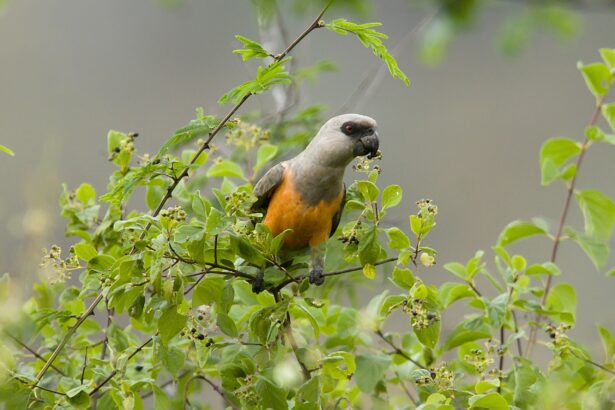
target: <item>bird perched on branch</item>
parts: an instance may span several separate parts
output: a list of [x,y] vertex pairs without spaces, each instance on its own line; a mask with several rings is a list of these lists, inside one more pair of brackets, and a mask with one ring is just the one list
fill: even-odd
[[[254,194],[258,198],[253,208],[262,210],[265,215],[264,223],[275,236],[288,229],[293,230],[284,237],[284,248],[292,250],[311,249],[311,262],[309,280],[311,284],[320,285],[324,283],[323,269],[324,265],[324,243],[335,231],[339,224],[344,207],[346,191],[343,178],[346,167],[355,157],[362,156],[374,157],[378,153],[379,143],[376,121],[369,117],[356,114],[344,114],[332,118],[325,123],[303,152],[291,159],[280,163],[271,168],[257,183],[254,188]],[[253,284],[253,291],[258,293],[264,289],[264,272],[260,272]]]

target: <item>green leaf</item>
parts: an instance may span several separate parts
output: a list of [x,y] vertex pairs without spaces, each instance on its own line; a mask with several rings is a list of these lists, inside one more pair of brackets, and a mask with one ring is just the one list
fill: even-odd
[[171,306],[165,310],[158,320],[158,329],[161,339],[161,341],[165,344],[178,334],[184,327],[187,321],[187,316],[182,315],[178,313],[175,306]]
[[230,102],[237,104],[249,95],[258,94],[262,93],[267,90],[272,86],[276,84],[289,84],[292,80],[290,75],[284,68],[284,64],[290,60],[290,58],[286,58],[282,60],[274,62],[266,67],[260,66],[257,70],[257,74],[255,79],[242,84],[223,95],[218,102],[222,105]]
[[90,184],[86,183],[82,183],[75,192],[78,200],[83,204],[88,204],[96,202],[96,190]]
[[360,180],[355,182],[356,186],[358,190],[362,195],[364,201],[370,203],[376,200],[380,192],[379,188],[372,182],[368,180]]
[[115,258],[109,255],[103,254],[99,254],[88,261],[88,268],[94,271],[99,272],[108,272],[111,268],[115,262]]
[[[610,103],[608,104],[604,104],[602,107],[602,114],[605,119],[609,125],[612,131],[615,132],[615,103]],[[612,139],[613,138],[609,138],[609,142],[613,145]]]
[[398,250],[405,249],[410,247],[410,240],[403,231],[396,227],[388,228],[386,232],[389,240],[388,246],[392,249]]
[[606,264],[608,260],[609,250],[608,244],[594,239],[582,233],[576,231],[570,228],[566,228],[565,233],[571,238],[577,242],[585,252],[598,270],[602,269]]
[[[197,109],[197,118],[190,121],[188,125],[176,130],[174,134],[162,145],[155,157],[155,159],[159,159],[166,154],[172,149],[189,143],[207,135],[218,125],[219,120],[214,116],[204,115],[202,108]],[[206,157],[207,155],[206,153],[201,153]],[[205,161],[201,160],[201,165]]]
[[13,151],[7,147],[3,145],[0,145],[0,151],[1,151],[9,155],[9,156],[13,156],[15,155]]
[[364,276],[369,279],[372,280],[376,278],[376,273],[375,266],[369,263],[364,265],[362,271]]
[[528,267],[525,272],[528,275],[544,274],[548,275],[552,275],[556,276],[561,274],[560,270],[558,266],[551,262],[547,262],[542,264],[535,264]]
[[162,346],[160,350],[161,356],[160,354],[161,361],[163,365],[171,374],[176,375],[181,370],[184,365],[186,357],[182,349],[175,347],[168,347]]
[[90,409],[90,397],[86,390],[88,386],[84,385],[80,385],[66,392],[68,399],[69,403],[73,406],[78,409]]
[[560,170],[561,166],[572,157],[581,153],[581,146],[575,141],[568,138],[553,138],[546,141],[542,146],[540,154],[541,178],[542,185],[548,185],[555,180],[566,176],[567,169]]
[[466,319],[457,325],[453,331],[448,336],[442,348],[445,352],[469,342],[475,341],[477,340],[490,338],[491,334],[488,327],[484,322],[480,321],[478,327],[469,328],[469,325],[472,321],[472,319]]
[[243,171],[240,165],[228,159],[225,159],[221,161],[214,163],[208,170],[206,174],[209,177],[236,177],[240,178],[245,179]]
[[395,59],[383,44],[382,39],[387,39],[388,36],[373,29],[373,27],[378,27],[382,24],[377,22],[358,24],[342,19],[338,19],[324,25],[326,28],[343,35],[350,33],[355,35],[365,47],[371,48],[374,54],[384,62],[387,66],[391,75],[395,78],[397,78],[404,82],[406,86],[410,86],[410,81],[406,75],[399,67]]
[[605,362],[609,363],[613,363],[615,360],[615,338],[611,332],[606,328],[600,325],[597,325],[598,331],[601,339],[605,354]]
[[386,373],[391,363],[391,357],[375,355],[368,354],[370,355],[360,355],[356,356],[356,365],[357,367],[355,375],[355,380],[362,392],[371,393],[379,382],[383,380]]
[[475,384],[475,390],[477,394],[481,394],[486,392],[492,389],[496,388],[500,386],[500,380],[498,379],[489,379],[485,380],[482,380]]
[[361,239],[359,246],[359,258],[361,265],[371,264],[372,265],[377,261],[380,254],[380,247],[378,239],[378,230],[376,226],[372,226],[368,231]]
[[464,280],[470,279],[469,278],[469,276],[466,270],[466,268],[463,264],[456,262],[452,262],[444,265],[443,264],[443,268],[454,274],[456,276]]
[[599,51],[604,62],[608,67],[613,75],[614,73],[615,75],[615,49],[602,48]]
[[576,66],[581,72],[588,88],[593,95],[597,97],[605,95],[609,90],[613,78],[608,67],[602,63],[595,63],[584,65],[580,62]]
[[[441,327],[441,320],[436,320],[430,324],[426,327],[421,329],[414,329],[415,334],[419,340],[424,346],[434,349],[437,344],[439,340],[440,333]],[[429,309],[429,307],[434,307],[432,303],[425,303],[425,307]]]
[[528,221],[514,221],[506,226],[498,238],[498,245],[504,247],[519,240],[530,236],[542,234],[547,234],[546,230],[532,222]]
[[264,144],[259,147],[257,154],[257,158],[256,163],[253,169],[253,173],[255,176],[262,167],[264,165],[275,157],[278,152],[278,147],[270,144]]
[[517,357],[515,358],[514,385],[514,392],[513,401],[515,405],[522,409],[531,408],[536,404],[536,399],[541,395],[544,390],[542,389],[544,380],[544,377],[539,369],[529,360],[525,358]]
[[395,284],[402,289],[408,290],[411,289],[415,282],[414,276],[411,270],[407,268],[400,268],[396,266],[393,271],[391,279]]
[[447,282],[440,286],[439,290],[440,298],[442,303],[445,308],[457,301],[461,299],[471,297],[475,297],[476,295],[469,285],[459,283]]
[[378,313],[381,317],[385,318],[389,316],[392,312],[403,305],[404,301],[408,301],[408,297],[405,295],[390,295],[383,300]]
[[206,277],[198,284],[194,290],[192,301],[193,309],[201,305],[212,305],[213,303],[222,304],[222,295],[225,284],[224,279],[215,277]]
[[[586,128],[585,133],[586,137],[591,141],[601,141],[607,143],[611,145],[615,145],[615,135],[611,134],[606,134],[597,126],[591,126]],[[613,127],[615,131],[615,104],[613,104],[613,114],[612,112],[613,117],[612,119],[613,123],[612,127]],[[603,115],[607,116],[606,115],[603,107]]]
[[217,312],[217,324],[221,331],[228,336],[233,337],[237,337],[239,333],[236,326],[234,321],[227,314],[222,312]]
[[254,57],[259,58],[265,58],[270,56],[269,52],[263,48],[261,44],[257,42],[240,35],[236,35],[235,38],[242,43],[244,49],[237,49],[233,50],[233,53],[241,54],[243,62],[247,60]]
[[509,408],[508,402],[499,393],[493,392],[493,393],[478,395],[473,396],[469,398],[470,409],[479,409],[502,410],[508,410]]
[[279,409],[281,410],[288,409],[288,404],[286,398],[286,392],[264,377],[261,376],[256,383],[255,389],[262,408],[267,409]]
[[585,232],[587,236],[600,242],[607,242],[611,236],[613,228],[615,224],[615,203],[607,196],[601,192],[592,190],[576,191],[576,198],[585,220]]
[[85,261],[89,261],[98,255],[97,250],[92,246],[86,243],[79,243],[74,246],[75,254],[76,256]]
[[546,309],[550,311],[560,312],[564,314],[559,315],[561,321],[574,324],[575,320],[576,308],[577,302],[575,289],[571,284],[562,283],[554,286],[547,297],[546,305]]
[[297,395],[295,399],[295,408],[301,410],[316,409],[320,408],[319,404],[320,390],[320,377],[316,375],[302,385],[297,391]]
[[399,204],[402,199],[403,193],[402,188],[398,185],[388,185],[384,190],[382,196],[382,210],[387,209],[395,206]]

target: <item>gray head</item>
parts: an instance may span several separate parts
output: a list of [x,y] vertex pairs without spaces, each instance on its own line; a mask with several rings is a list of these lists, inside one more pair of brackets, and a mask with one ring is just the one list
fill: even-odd
[[352,161],[354,157],[367,155],[369,159],[373,157],[377,154],[379,143],[376,121],[369,117],[357,114],[344,114],[332,118],[324,124],[305,150],[306,154],[317,155],[320,162],[323,162],[330,166],[345,166]]

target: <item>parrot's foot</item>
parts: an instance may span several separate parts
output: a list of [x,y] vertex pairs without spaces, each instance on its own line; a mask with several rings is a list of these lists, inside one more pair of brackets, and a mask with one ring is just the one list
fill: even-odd
[[310,271],[309,280],[310,283],[319,286],[323,284],[325,280],[322,269],[314,269]]
[[260,272],[259,272],[255,278],[252,283],[252,291],[257,294],[261,292],[265,289],[264,272],[262,271]]

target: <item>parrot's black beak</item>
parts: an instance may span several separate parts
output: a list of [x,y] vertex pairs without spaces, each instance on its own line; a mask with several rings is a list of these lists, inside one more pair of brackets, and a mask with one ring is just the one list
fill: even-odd
[[377,132],[372,132],[374,133],[364,136],[357,140],[353,149],[353,156],[363,156],[367,155],[368,159],[371,159],[377,155],[379,146],[379,140]]

